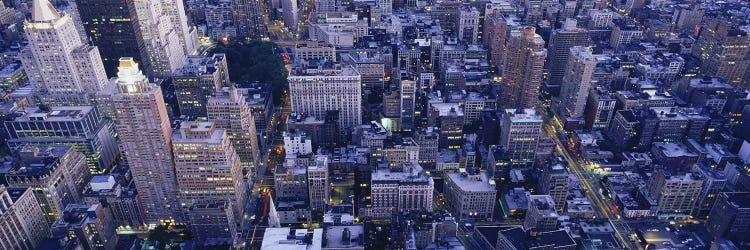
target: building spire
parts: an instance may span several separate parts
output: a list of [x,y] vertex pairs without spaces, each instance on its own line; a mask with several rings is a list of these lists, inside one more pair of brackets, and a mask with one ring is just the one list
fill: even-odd
[[33,0],[32,13],[32,20],[36,22],[48,21],[56,19],[61,17],[60,14],[48,0]]

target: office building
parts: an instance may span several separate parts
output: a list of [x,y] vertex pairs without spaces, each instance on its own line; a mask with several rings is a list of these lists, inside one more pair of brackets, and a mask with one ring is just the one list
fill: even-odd
[[283,19],[285,26],[293,33],[291,34],[296,34],[297,28],[299,21],[298,15],[299,15],[298,3],[297,0],[283,0],[282,3]]
[[112,77],[116,76],[118,64],[121,57],[132,57],[137,61],[141,61],[140,47],[142,44],[141,36],[138,36],[137,17],[134,2],[131,0],[75,0],[76,6],[84,28],[86,33],[94,45],[100,48],[100,54],[107,76]]
[[275,166],[274,172],[274,189],[276,196],[275,195],[276,200],[281,201],[289,200],[291,201],[298,200],[306,201],[309,197],[307,179],[307,167],[303,164],[290,164],[286,163]]
[[108,209],[112,215],[113,224],[117,226],[128,226],[138,228],[145,226],[144,212],[137,192],[130,176],[128,175],[119,173],[108,175],[99,175],[93,176],[88,187],[83,193],[84,203],[90,205],[100,204]]
[[111,121],[103,117],[97,108],[90,106],[58,106],[45,109],[38,107],[30,107],[19,109],[12,120],[8,120],[4,122],[8,146],[14,148],[30,145],[40,146],[63,145],[73,146],[77,151],[83,153],[86,157],[86,161],[91,174],[100,174],[108,171],[118,156],[119,152],[115,137],[114,126]]
[[207,101],[207,113],[208,121],[213,122],[216,128],[225,130],[229,138],[243,165],[254,166],[258,165],[260,148],[256,131],[256,125],[254,117],[245,96],[238,90],[232,87],[227,87],[216,93]]
[[169,20],[174,31],[177,35],[180,47],[183,49],[185,55],[190,55],[197,51],[198,43],[198,34],[196,29],[189,20],[186,15],[186,12],[183,1],[175,0],[164,0],[162,1],[163,8],[162,6],[163,15],[166,15]]
[[710,212],[705,226],[708,231],[713,237],[718,238],[743,237],[750,232],[750,193],[744,192],[725,192],[719,194],[715,204]]
[[463,110],[458,103],[434,103],[430,105],[432,110],[430,110],[428,125],[433,126],[438,128],[439,139],[438,144],[440,148],[459,149],[463,144],[463,133],[464,115]]
[[697,57],[701,58],[701,73],[711,76],[721,77],[731,84],[736,87],[744,88],[748,87],[747,83],[743,83],[743,77],[747,70],[750,60],[746,57],[750,44],[747,31],[742,30],[725,21],[716,19],[709,22],[702,27],[698,39],[693,47],[693,55]]
[[434,181],[431,177],[427,175],[419,164],[414,162],[409,162],[402,164],[400,171],[385,167],[380,167],[371,174],[371,201],[372,205],[368,214],[372,217],[377,218],[389,218],[393,212],[399,212],[413,210],[423,210],[431,211],[433,202]]
[[652,175],[648,182],[648,189],[650,197],[657,201],[658,206],[656,212],[659,219],[664,220],[685,220],[689,217],[697,202],[704,184],[702,180],[690,173],[682,175],[673,175],[663,170],[656,170]]
[[[547,61],[549,72],[549,76],[548,80],[551,84],[556,85],[563,84],[563,79],[566,74],[570,72],[565,70],[571,67],[569,58],[572,53],[571,49],[576,46],[588,46],[589,42],[589,33],[587,29],[577,27],[577,20],[569,18],[565,20],[562,28],[553,31],[551,35],[548,51]],[[567,96],[561,93],[562,98]]]
[[563,165],[558,163],[559,164],[550,164],[542,170],[541,177],[538,183],[538,187],[537,189],[539,194],[549,195],[552,198],[556,205],[557,212],[560,214],[564,211],[569,189],[570,174]]
[[315,1],[315,10],[316,12],[325,13],[332,13],[337,12],[337,6],[338,0],[322,0],[320,1]]
[[700,5],[697,4],[692,6],[686,5],[677,5],[675,9],[674,13],[672,17],[672,31],[677,32],[689,34],[693,34],[696,30],[696,26],[700,25],[705,13],[705,9],[702,9]]
[[503,65],[507,65],[511,67],[503,67],[502,76],[502,85],[500,94],[498,99],[498,107],[501,109],[518,108],[532,108],[537,104],[539,97],[539,91],[542,81],[542,74],[544,63],[546,56],[545,43],[541,36],[537,35],[534,27],[524,27],[526,28],[511,31],[506,46]]
[[438,153],[439,138],[439,134],[436,127],[426,127],[415,130],[413,134],[413,138],[416,143],[419,147],[419,164],[423,166],[427,169],[432,169],[435,165]]
[[400,86],[400,120],[399,124],[400,130],[405,131],[411,131],[415,126],[416,101],[417,87],[415,81],[407,80],[402,80]]
[[500,146],[503,147],[510,160],[510,164],[514,167],[529,167],[533,165],[535,157],[535,153],[537,146],[542,134],[542,117],[532,109],[506,109],[501,127]]
[[65,209],[61,218],[52,225],[50,229],[53,238],[58,239],[63,244],[63,248],[76,247],[84,249],[115,249],[119,237],[115,233],[116,224],[114,226],[112,216],[108,209],[100,204],[92,205],[70,204]]
[[267,228],[262,237],[263,241],[260,250],[281,250],[293,248],[314,249],[322,249],[323,235],[324,228],[308,229],[292,229],[288,227],[284,227],[280,228]]
[[240,215],[244,204],[245,190],[240,160],[229,139],[224,129],[219,129],[211,122],[182,122],[178,131],[173,132],[172,143],[175,165],[175,170],[177,182],[180,192],[180,202],[185,209],[201,202],[226,201],[233,207],[235,215]]
[[90,178],[83,155],[70,146],[58,146],[40,147],[28,146],[14,150],[14,156],[9,163],[11,167],[5,176],[5,181],[9,188],[31,188],[33,193],[41,208],[48,227],[61,217],[62,212],[68,204],[83,202],[81,194],[85,188]]
[[329,202],[331,190],[330,179],[329,180],[328,157],[326,156],[316,156],[313,162],[310,163],[307,167],[307,180],[309,195],[310,209],[314,212],[320,213],[324,212]]
[[702,165],[693,166],[693,170],[702,181],[703,179],[703,184],[700,195],[695,208],[692,213],[693,217],[704,218],[709,214],[717,199],[720,193],[723,191],[727,184],[727,179],[724,173]]
[[190,225],[195,240],[199,245],[208,246],[208,243],[213,244],[221,244],[230,245],[234,243],[234,239],[237,234],[237,223],[235,219],[236,216],[230,202],[224,201],[198,201],[191,206],[187,212]]
[[492,221],[496,200],[496,189],[495,182],[486,172],[478,173],[469,173],[462,169],[459,173],[448,173],[446,174],[444,191],[449,210],[456,220],[461,222],[484,221]]
[[48,236],[49,230],[49,225],[31,188],[7,188],[3,185],[0,185],[0,248],[5,249],[11,249],[30,250],[34,249]]
[[590,89],[592,85],[592,78],[597,62],[596,57],[593,55],[590,47],[575,46],[569,49],[569,55],[565,55],[568,59],[567,64],[562,82],[560,93],[561,108],[564,110],[564,114],[568,117],[575,118],[583,118]]
[[458,10],[458,37],[459,41],[464,42],[471,44],[478,43],[479,41],[478,39],[480,19],[480,12],[474,7],[460,7]]
[[313,153],[312,144],[312,140],[307,134],[302,131],[295,131],[291,130],[289,131],[284,131],[283,133],[284,147],[287,157],[299,155],[305,155]]
[[140,48],[141,62],[146,70],[148,77],[153,80],[158,79],[165,79],[173,76],[176,71],[184,65],[187,55],[188,35],[185,35],[182,28],[188,23],[178,23],[177,19],[183,19],[185,14],[184,10],[180,11],[176,9],[183,4],[179,1],[170,1],[133,1],[137,28],[138,32],[136,34],[142,44]]
[[492,11],[488,13],[486,9],[485,13],[482,37],[483,41],[483,46],[488,49],[489,55],[489,62],[496,68],[503,64],[503,56],[505,53],[505,41],[508,27],[505,18],[499,13]]
[[172,80],[179,110],[181,115],[194,119],[196,118],[207,117],[207,112],[208,100],[218,91],[230,84],[225,54],[215,54],[209,57],[199,56],[192,56],[188,57],[184,65],[176,71]]
[[288,78],[292,112],[304,113],[319,119],[325,118],[326,111],[333,110],[339,110],[339,127],[341,134],[345,134],[352,128],[362,123],[362,113],[361,109],[362,97],[362,89],[360,75],[355,69],[350,66],[334,65],[336,66],[325,66],[321,68],[293,69]]
[[589,92],[584,113],[585,119],[585,127],[588,129],[604,129],[608,128],[614,115],[615,111],[616,99],[607,89],[599,87],[594,88],[592,87]]
[[102,63],[98,48],[87,44],[79,35],[72,17],[67,14],[61,14],[46,0],[34,0],[32,4],[32,18],[24,22],[24,31],[28,45],[19,55],[30,82],[33,86],[37,96],[41,97],[45,103],[54,105],[89,104],[89,98],[95,93],[105,88],[108,83],[107,77]]
[[144,208],[147,223],[156,223],[164,219],[181,219],[179,212],[178,189],[175,174],[175,168],[172,153],[172,132],[163,97],[162,91],[158,84],[150,82],[138,67],[137,63],[131,58],[121,58],[117,81],[117,91],[112,98],[114,110],[116,110],[116,126],[124,156],[126,157]]
[[558,230],[558,219],[559,215],[557,212],[556,205],[552,197],[548,195],[530,195],[528,198],[528,208],[523,222],[523,226],[526,231],[543,232],[548,232]]
[[256,39],[265,37],[267,32],[263,22],[262,15],[263,12],[259,1],[249,0],[232,0],[233,15],[238,37],[242,39]]

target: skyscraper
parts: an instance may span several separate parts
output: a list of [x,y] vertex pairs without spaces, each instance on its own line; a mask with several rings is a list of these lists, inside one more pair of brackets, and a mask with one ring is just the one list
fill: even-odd
[[240,91],[233,87],[225,87],[208,100],[207,107],[207,114],[208,120],[215,123],[216,128],[225,129],[233,145],[243,164],[255,166],[259,160],[259,147],[254,118],[251,110],[244,96]]
[[86,44],[81,39],[71,16],[67,14],[61,14],[46,0],[34,0],[32,7],[32,18],[24,23],[24,29],[28,43],[27,47],[21,52],[20,57],[30,81],[34,86],[36,94],[42,98],[44,102],[52,105],[85,104],[89,102],[90,95],[102,89],[108,82],[104,68],[97,48]]
[[594,71],[597,63],[596,59],[593,55],[590,47],[575,46],[569,49],[569,57],[560,92],[561,108],[568,117],[579,118],[583,117]]
[[535,152],[542,133],[542,117],[533,109],[507,109],[504,114],[501,129],[500,146],[504,147],[510,159],[511,163],[514,167],[530,167],[534,162]]
[[503,63],[503,59],[507,29],[507,23],[504,17],[497,11],[487,8],[485,13],[482,38],[484,47],[488,49],[489,55],[489,61],[493,67],[498,67]]
[[249,38],[260,38],[266,36],[266,29],[263,23],[262,15],[262,11],[259,0],[232,0],[232,5],[235,22],[237,29],[237,33],[239,37],[244,39]]
[[294,33],[296,33],[297,29],[297,25],[299,21],[298,14],[299,16],[298,4],[298,0],[284,0],[282,2],[283,16],[283,20],[286,27]]
[[198,45],[198,36],[196,28],[190,24],[186,15],[184,4],[182,0],[162,0],[163,10],[162,10],[172,24],[173,28],[177,34],[180,45],[184,51],[184,55],[191,55],[196,49]]
[[182,206],[187,208],[197,204],[208,202],[231,201],[235,216],[242,215],[241,211],[244,204],[245,191],[240,160],[227,135],[226,130],[216,128],[213,122],[183,122],[179,130],[174,132],[172,138],[172,144],[174,152],[175,166],[175,171],[180,192],[180,201]]
[[180,27],[175,27],[171,17],[168,13],[171,1],[134,1],[137,24],[139,31],[136,35],[143,41],[143,46],[140,51],[143,65],[146,69],[148,77],[152,79],[163,79],[171,77],[176,70],[184,65],[186,57],[185,48],[181,42]]
[[120,57],[132,57],[137,61],[141,61],[141,57],[140,50],[143,45],[143,41],[136,35],[139,29],[136,25],[137,21],[135,9],[134,1],[130,0],[75,0],[82,23],[89,38],[93,44],[101,48],[100,53],[106,72],[109,77],[114,77],[117,73],[117,69]]
[[337,11],[337,0],[318,0],[320,1],[315,1],[315,12],[322,13],[332,13]]
[[230,81],[227,66],[226,58],[224,54],[215,54],[209,57],[201,56],[192,56],[188,57],[185,63],[180,69],[176,71],[173,81],[180,114],[194,118],[207,117],[207,103],[210,97],[223,87],[228,85]]
[[750,233],[750,202],[750,193],[744,192],[727,192],[719,194],[715,204],[712,208],[705,226],[711,235],[716,238],[729,237],[742,237]]
[[701,73],[711,76],[722,77],[734,86],[747,88],[749,83],[743,83],[743,77],[747,70],[750,60],[746,59],[746,55],[750,46],[750,40],[747,32],[733,26],[725,21],[717,20],[713,20],[702,28],[698,39],[696,43],[693,47],[693,55],[701,58],[702,62],[701,69]]
[[324,155],[318,156],[307,166],[307,182],[308,186],[310,207],[312,211],[324,212],[329,201],[330,197],[330,182],[328,174],[328,157]]
[[504,59],[502,78],[502,90],[498,99],[499,109],[518,108],[532,108],[537,103],[541,84],[543,67],[546,54],[544,47],[544,41],[540,36],[536,34],[534,27],[525,27],[525,28],[511,31],[510,38],[507,43],[506,53]]
[[472,44],[478,42],[479,27],[480,13],[476,8],[472,7],[463,7],[458,9],[458,37],[459,41],[460,41]]
[[687,219],[694,208],[700,195],[702,189],[703,181],[697,178],[693,175],[689,173],[684,175],[672,175],[664,170],[660,169],[654,172],[648,182],[648,188],[651,198],[657,201],[658,205],[656,213],[659,219],[674,220],[683,220]]
[[158,84],[149,82],[145,75],[139,70],[138,65],[132,58],[121,58],[120,63],[118,77],[116,82],[118,91],[113,96],[113,106],[116,113],[116,126],[120,139],[121,147],[128,162],[137,189],[144,207],[147,223],[156,223],[163,219],[168,219],[172,218],[180,220],[178,193],[171,143],[172,135],[171,127],[161,89]]
[[27,250],[36,249],[39,243],[47,237],[49,228],[45,222],[44,216],[39,204],[35,198],[33,193],[32,188],[10,188],[0,185],[0,207],[2,211],[0,214],[0,235],[4,235],[0,243],[0,248],[5,249],[18,249]]
[[588,29],[578,28],[577,25],[577,20],[569,18],[564,22],[562,29],[556,30],[551,35],[548,54],[549,82],[554,85],[562,84],[562,79],[566,72],[566,67],[570,53],[570,49],[575,46],[588,46],[589,34]]
[[409,80],[401,80],[400,102],[400,116],[401,120],[399,124],[402,131],[410,131],[414,128],[415,124],[416,86],[416,82]]

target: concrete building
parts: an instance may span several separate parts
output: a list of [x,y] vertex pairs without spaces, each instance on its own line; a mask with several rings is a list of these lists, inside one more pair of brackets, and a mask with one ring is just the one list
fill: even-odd
[[[577,27],[577,20],[570,18],[565,20],[562,28],[553,31],[551,35],[549,44],[547,61],[549,72],[549,76],[548,80],[552,85],[564,84],[563,77],[571,71],[565,69],[571,68],[569,56],[574,52],[571,49],[576,46],[580,46],[584,47],[589,45],[589,33],[587,29]],[[566,96],[561,92],[562,97]]]
[[659,219],[664,220],[685,220],[689,217],[697,202],[701,192],[703,184],[703,180],[697,178],[690,173],[682,175],[671,175],[663,170],[656,170],[652,175],[648,183],[648,188],[650,197],[658,202],[658,206],[656,212]]
[[106,73],[97,47],[86,44],[86,41],[82,41],[71,15],[61,14],[46,0],[33,0],[32,5],[32,18],[24,22],[24,31],[28,45],[19,55],[31,83],[34,87],[35,94],[43,99],[45,103],[56,105],[65,105],[88,104],[91,96],[98,91],[103,90],[108,83]]
[[299,21],[299,9],[297,0],[285,0],[281,2],[283,15],[283,19],[285,26],[293,33],[291,34],[296,34]]
[[712,236],[716,238],[742,237],[750,231],[750,193],[744,192],[725,192],[718,195],[716,202],[709,214],[710,220],[707,220],[705,227]]
[[569,189],[570,174],[562,164],[555,164],[553,165],[549,165],[544,169],[542,171],[540,180],[539,180],[537,189],[539,194],[543,194],[551,196],[556,205],[557,212],[560,214],[564,211]]
[[[129,226],[137,228],[145,226],[144,213],[143,208],[139,197],[131,178],[127,178],[126,175],[118,175],[116,179],[114,175],[97,175],[92,177],[89,187],[83,193],[84,203],[90,205],[100,204],[108,209],[112,216],[114,226]],[[128,184],[122,184],[123,181]]]
[[505,53],[505,42],[508,28],[507,23],[502,14],[493,11],[488,13],[486,9],[485,13],[482,37],[484,47],[488,49],[489,55],[489,63],[496,68],[502,65],[503,61],[503,56]]
[[436,159],[437,159],[439,140],[439,135],[436,131],[436,127],[427,127],[425,128],[421,128],[415,131],[413,135],[413,139],[419,147],[419,164],[423,166],[427,169],[431,169],[434,168]]
[[371,201],[372,205],[369,215],[375,218],[389,218],[393,212],[425,209],[431,212],[434,187],[434,182],[432,177],[426,175],[423,169],[418,163],[412,162],[407,162],[402,165],[400,170],[391,170],[391,168],[379,167],[377,171],[373,171],[371,177]]
[[9,188],[31,188],[33,193],[41,208],[48,227],[59,219],[63,211],[68,204],[83,202],[81,194],[90,179],[90,175],[87,169],[84,156],[70,146],[60,146],[38,147],[29,146],[16,149],[14,158],[9,163],[10,169],[5,175],[4,180]]
[[672,17],[672,25],[673,23],[672,31],[677,32],[689,34],[693,34],[696,28],[696,26],[700,25],[705,13],[705,9],[702,9],[700,5],[694,5],[691,7],[688,5],[678,5],[675,9],[674,13]]
[[336,47],[329,45],[327,45],[321,41],[301,41],[296,44],[294,51],[294,59],[302,61],[309,61],[323,59],[335,63],[337,58],[336,53]]
[[163,219],[180,219],[177,183],[175,173],[174,160],[172,154],[172,131],[161,89],[156,83],[149,82],[145,75],[139,70],[138,65],[132,58],[121,58],[117,81],[118,92],[112,96],[113,106],[116,111],[116,126],[120,139],[120,144],[129,166],[137,189],[144,207],[147,223],[156,223]]
[[240,159],[244,166],[257,166],[260,156],[260,148],[256,128],[255,118],[244,94],[240,91],[232,87],[227,87],[216,93],[207,101],[207,115],[208,121],[213,122],[216,129],[224,129]]
[[341,134],[345,134],[350,129],[362,123],[362,113],[361,108],[362,90],[360,74],[355,69],[350,66],[334,65],[330,65],[319,68],[309,68],[305,69],[299,68],[293,70],[288,78],[291,103],[293,112],[304,113],[315,117],[319,119],[324,119],[326,111],[333,110],[339,110],[339,127]]
[[100,174],[108,171],[111,167],[119,153],[115,137],[114,124],[100,113],[98,109],[92,106],[59,106],[46,109],[38,107],[29,107],[20,109],[14,114],[15,118],[4,122],[7,141],[9,148],[15,148],[30,145],[38,146],[67,145],[72,146],[79,152],[83,153],[86,157],[86,161],[91,174]]
[[306,201],[309,197],[307,179],[307,170],[305,165],[299,164],[285,164],[277,165],[275,169],[274,180],[274,187],[276,198],[279,202],[289,200],[301,200]]
[[240,160],[229,139],[225,130],[216,128],[213,122],[182,122],[179,131],[175,131],[172,136],[172,143],[175,165],[175,172],[180,192],[180,202],[185,209],[199,202],[227,201],[234,210],[233,214],[240,215],[244,204],[245,190]]
[[112,216],[108,209],[101,205],[90,205],[70,204],[64,210],[61,218],[52,225],[50,229],[53,238],[60,239],[63,243],[64,248],[73,247],[79,247],[83,249],[114,249],[117,244],[118,238],[115,232],[115,227]]
[[511,30],[507,43],[506,52],[503,59],[504,61],[503,65],[514,65],[511,67],[503,67],[502,76],[502,91],[498,99],[498,106],[500,109],[519,108],[531,108],[535,106],[538,101],[539,91],[542,81],[542,74],[546,53],[544,40],[536,33],[534,27],[526,27],[519,30]]
[[171,77],[179,68],[183,66],[187,55],[193,52],[187,52],[190,41],[189,36],[183,28],[187,29],[187,23],[181,1],[173,1],[133,1],[135,13],[136,24],[140,32],[135,34],[139,36],[138,40],[144,44],[140,47],[141,55],[141,62],[146,70],[148,77],[152,79],[165,79]]
[[584,112],[585,122],[585,127],[588,129],[605,129],[609,127],[615,111],[616,99],[605,88],[590,88],[586,104],[586,108]]
[[261,38],[267,36],[267,30],[263,23],[262,10],[260,2],[251,0],[232,0],[231,5],[233,9],[233,15],[235,23],[237,27],[237,34],[240,39]]
[[310,229],[292,229],[288,227],[282,228],[267,228],[263,236],[263,240],[260,250],[276,250],[299,249],[322,249],[322,245],[324,232],[324,228]]
[[747,88],[748,84],[743,82],[743,77],[750,63],[746,56],[750,46],[750,40],[746,31],[739,29],[732,24],[716,19],[704,25],[701,30],[700,34],[692,51],[694,56],[701,58],[701,73],[711,76],[722,77],[735,87]]
[[3,185],[0,185],[0,248],[7,249],[16,249],[27,250],[36,249],[40,242],[48,236],[49,230],[49,225],[31,188],[7,188]]
[[465,222],[478,221],[492,221],[496,200],[495,202],[496,192],[495,181],[485,172],[474,174],[467,173],[464,169],[458,173],[450,173],[446,174],[444,191],[449,209],[457,221]]
[[283,132],[284,147],[287,157],[294,155],[305,155],[313,153],[312,144],[312,140],[307,134],[302,131],[289,130]]
[[400,84],[400,118],[399,127],[401,131],[412,131],[415,126],[416,107],[417,91],[417,86],[415,81],[407,80],[402,80]]
[[560,93],[561,108],[563,109],[566,116],[572,118],[583,118],[590,89],[592,85],[592,78],[597,62],[596,58],[592,53],[592,49],[589,47],[576,46],[569,49],[569,54],[565,56],[568,60],[567,65],[563,73],[562,82]]
[[537,146],[542,134],[542,117],[533,109],[506,109],[503,117],[503,121],[501,128],[500,146],[504,148],[511,162],[511,165],[515,167],[530,167],[534,162]]
[[464,144],[463,135],[464,115],[463,110],[458,103],[433,103],[431,105],[428,125],[438,127],[439,140],[438,142],[439,148],[458,149]]
[[558,219],[559,215],[557,212],[556,205],[552,197],[548,195],[530,195],[528,198],[528,208],[523,223],[524,230],[530,231],[529,230],[537,232],[548,232],[558,230]]
[[313,212],[324,212],[328,203],[329,203],[331,192],[331,188],[329,176],[328,162],[329,160],[327,156],[316,156],[313,163],[312,161],[307,167],[307,182],[308,186],[310,207]]
[[237,223],[235,220],[236,215],[230,202],[224,201],[198,201],[191,206],[187,211],[188,217],[194,238],[197,243],[201,245],[207,246],[211,244],[224,244],[229,245],[233,244],[237,233]]
[[189,56],[182,67],[176,71],[172,80],[179,110],[181,115],[194,119],[207,117],[207,107],[208,101],[214,93],[229,85],[230,81],[227,66],[226,58],[224,54],[215,54],[209,57],[201,56]]
[[471,44],[478,43],[479,41],[478,39],[480,19],[480,12],[474,7],[460,7],[458,10],[458,37],[459,41],[464,42]]

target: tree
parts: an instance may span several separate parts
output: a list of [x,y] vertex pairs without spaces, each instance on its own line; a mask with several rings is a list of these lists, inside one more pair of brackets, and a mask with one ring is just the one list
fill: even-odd
[[212,53],[222,53],[226,54],[229,73],[231,81],[254,81],[271,82],[271,87],[274,103],[280,103],[283,92],[287,87],[287,81],[288,71],[286,70],[284,61],[275,44],[270,42],[256,41],[248,42],[235,42],[227,45],[219,44],[212,50]]

